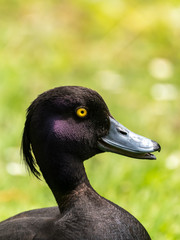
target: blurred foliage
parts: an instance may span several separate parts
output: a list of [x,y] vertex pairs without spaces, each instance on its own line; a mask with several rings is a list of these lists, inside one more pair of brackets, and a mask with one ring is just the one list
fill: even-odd
[[179,40],[180,32],[180,3],[176,0],[169,1],[115,0],[110,1],[80,0],[75,1],[37,0],[26,1],[18,0],[7,1],[1,0],[0,9],[0,128],[1,135],[0,146],[0,219],[2,220],[12,215],[25,210],[42,207],[56,205],[55,200],[45,183],[28,176],[21,168],[19,150],[25,117],[25,110],[33,99],[40,93],[50,88],[65,85],[80,85],[89,87],[96,90],[103,96],[115,118],[132,130],[159,142],[162,147],[161,153],[156,153],[158,161],[140,161],[108,153],[97,156],[85,163],[88,175],[92,184],[100,194],[122,206],[139,219],[147,229],[153,239],[164,240],[180,239],[180,203],[180,179],[179,175],[180,165],[180,109],[179,105],[180,48]]

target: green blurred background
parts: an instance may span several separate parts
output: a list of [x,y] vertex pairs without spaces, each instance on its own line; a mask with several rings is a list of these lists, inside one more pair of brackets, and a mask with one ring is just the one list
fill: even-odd
[[40,207],[52,206],[56,204],[52,195],[46,184],[28,175],[21,160],[19,151],[26,109],[32,100],[40,93],[48,89],[64,85],[81,85],[97,90],[106,101],[113,116],[124,125],[133,131],[157,141],[162,145],[162,153],[156,153],[157,161],[148,161],[132,159],[110,153],[106,153],[95,157],[85,163],[90,182],[100,194],[126,209],[139,219],[147,229],[153,239],[163,240],[180,239],[180,137],[180,109],[179,105],[180,97],[180,66],[180,2],[176,0],[169,1],[165,0],[150,1],[114,0],[109,1],[91,0],[62,1],[48,0],[13,0],[9,1],[1,0],[0,5],[0,164],[0,221],[19,212]]

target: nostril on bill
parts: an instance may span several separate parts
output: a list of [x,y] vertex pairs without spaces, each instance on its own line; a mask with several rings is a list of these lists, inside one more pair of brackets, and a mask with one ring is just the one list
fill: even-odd
[[123,135],[127,135],[127,132],[123,129],[119,127],[117,127],[118,132],[119,132]]

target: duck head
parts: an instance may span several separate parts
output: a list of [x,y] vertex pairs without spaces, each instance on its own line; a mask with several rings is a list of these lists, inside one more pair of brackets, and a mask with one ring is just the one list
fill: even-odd
[[[28,109],[24,130],[22,142],[22,147],[25,161],[32,172],[37,178],[40,175],[36,165],[39,165],[41,172],[50,167],[55,158],[62,159],[65,156],[72,156],[82,162],[87,159],[96,154],[108,151],[134,158],[145,159],[155,159],[155,156],[151,153],[155,151],[160,151],[160,145],[156,142],[136,134],[127,129],[113,118],[110,113],[107,106],[101,96],[96,92],[88,88],[73,86],[63,86],[47,91],[37,97],[32,103]],[[60,165],[61,160],[57,163]]]

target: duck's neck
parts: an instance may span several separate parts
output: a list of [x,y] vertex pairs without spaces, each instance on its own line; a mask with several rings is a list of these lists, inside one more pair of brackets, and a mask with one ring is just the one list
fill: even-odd
[[85,171],[84,166],[82,161],[81,161],[77,158],[76,157],[66,153],[58,153],[54,154],[51,154],[45,162],[44,161],[45,168],[42,167],[41,170],[46,181],[52,191],[57,202],[61,212],[64,210],[64,204],[72,194],[75,190],[79,189],[80,186],[84,186],[85,185],[90,187],[90,184]]

